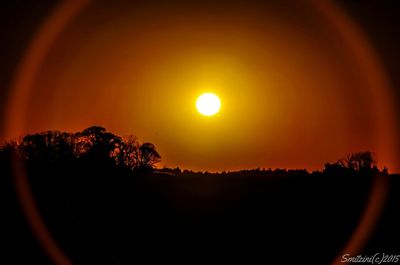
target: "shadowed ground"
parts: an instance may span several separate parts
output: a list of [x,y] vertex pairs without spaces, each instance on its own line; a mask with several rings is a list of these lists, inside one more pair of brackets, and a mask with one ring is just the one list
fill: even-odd
[[[138,259],[157,259],[161,256],[167,260],[178,260],[182,261],[219,259],[223,260],[250,259],[304,259],[310,256],[318,263],[327,263],[347,240],[358,221],[368,195],[371,180],[371,176],[330,176],[321,174],[272,178],[267,176],[242,176],[238,174],[223,175],[207,174],[184,174],[174,175],[159,173],[138,173],[134,175],[128,172],[114,171],[102,166],[83,166],[78,168],[67,166],[60,171],[60,165],[44,169],[40,166],[28,168],[33,192],[45,221],[57,241],[76,264],[91,264],[95,259],[102,264],[129,264]],[[391,176],[392,189],[389,202],[378,230],[370,244],[371,252],[383,247],[388,251],[399,246],[399,241],[393,234],[398,234],[397,218],[399,195],[393,191],[399,188],[397,178]],[[31,236],[14,200],[15,207],[10,207],[6,218],[16,230],[16,236],[10,235],[24,251],[37,255],[38,249],[33,250],[34,240],[27,241]]]
[[[252,170],[215,174],[167,169],[155,171],[148,167],[133,169],[115,164],[112,160],[103,160],[98,156],[85,156],[60,159],[26,159],[24,164],[31,189],[44,221],[52,235],[74,264],[132,264],[145,260],[149,263],[155,261],[187,263],[200,262],[256,262],[282,264],[306,261],[310,264],[328,264],[338,253],[347,241],[358,223],[366,204],[374,177],[389,177],[390,188],[387,202],[377,228],[364,250],[364,254],[382,252],[395,254],[400,248],[399,233],[399,176],[373,170],[353,171],[327,164],[323,172],[308,173],[304,170]],[[22,213],[15,191],[9,153],[1,152],[1,172],[2,201],[6,202],[2,218],[2,239],[6,241],[8,246],[4,259],[9,258],[14,262],[9,264],[51,264],[29,229],[29,225]]]

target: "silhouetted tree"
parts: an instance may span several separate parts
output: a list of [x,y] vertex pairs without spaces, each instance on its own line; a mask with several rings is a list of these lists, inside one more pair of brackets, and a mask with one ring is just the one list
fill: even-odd
[[133,170],[136,166],[136,165],[138,158],[138,153],[137,151],[139,147],[139,143],[136,136],[132,135],[130,135],[123,138],[122,153],[122,164],[128,167],[129,169]]
[[18,144],[15,140],[5,141],[1,146],[0,144],[0,152],[19,151],[18,150]]
[[374,160],[372,152],[358,152],[356,153],[352,153],[347,156],[342,163],[348,168],[357,171],[372,169],[375,164],[375,160]]
[[72,138],[70,134],[64,132],[54,131],[46,131],[48,132],[37,133],[39,134],[28,135],[23,138],[21,142],[18,146],[18,148],[23,157],[26,159],[47,160],[52,161],[60,159],[64,159],[71,158],[73,155]]
[[327,163],[324,165],[324,169],[323,171],[324,173],[333,174],[342,174],[347,172],[348,170],[348,169],[342,162],[342,160],[340,160],[334,163]]
[[75,151],[77,156],[83,156],[90,159],[97,160],[107,160],[111,161],[114,159],[119,157],[120,151],[122,144],[122,140],[120,137],[106,131],[106,129],[102,127],[98,126],[93,126],[84,130],[83,132],[75,134]]
[[161,157],[157,151],[154,145],[150,143],[146,143],[140,144],[136,136],[131,135],[124,138],[123,143],[123,161],[124,165],[128,166],[131,170],[142,168],[151,168],[157,163],[161,161]]
[[139,152],[138,159],[139,157],[138,163],[138,167],[141,168],[148,167],[152,167],[157,163],[161,161],[161,157],[157,151],[156,152],[155,146],[151,143],[143,143],[139,148]]
[[358,152],[349,154],[344,158],[340,159],[333,164],[327,163],[325,166],[324,172],[342,173],[346,171],[355,171],[359,172],[362,171],[377,170],[375,160],[372,152],[367,151],[365,152]]

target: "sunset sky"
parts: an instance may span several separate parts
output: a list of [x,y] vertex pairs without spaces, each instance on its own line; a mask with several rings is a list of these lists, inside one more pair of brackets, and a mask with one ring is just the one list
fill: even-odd
[[[80,131],[92,125],[100,125],[119,135],[134,134],[142,140],[154,143],[162,157],[161,166],[188,168],[195,170],[221,171],[248,168],[294,168],[321,169],[326,162],[332,162],[351,152],[371,150],[376,153],[379,164],[399,171],[392,152],[394,129],[390,114],[391,102],[379,75],[373,71],[381,68],[370,62],[369,47],[360,46],[358,54],[353,48],[363,44],[357,34],[352,40],[347,37],[359,32],[357,28],[341,33],[339,28],[348,22],[327,17],[313,4],[280,3],[204,1],[170,1],[163,3],[148,1],[118,2],[96,1],[87,6],[62,29],[47,52],[33,81],[27,103],[21,110],[24,116],[23,126],[15,130],[9,130],[6,138],[45,130]],[[220,113],[206,118],[196,111],[196,98],[204,92],[216,93],[221,101]]]

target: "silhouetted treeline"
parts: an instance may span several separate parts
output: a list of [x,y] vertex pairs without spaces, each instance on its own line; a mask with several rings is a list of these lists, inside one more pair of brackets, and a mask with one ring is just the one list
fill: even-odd
[[[139,143],[137,137],[132,135],[121,137],[109,132],[104,128],[99,126],[92,126],[80,132],[74,133],[55,131],[50,131],[29,135],[17,140],[9,141],[1,146],[1,152],[16,152],[22,160],[36,163],[43,162],[70,162],[76,160],[80,160],[88,162],[93,160],[97,163],[108,163],[118,167],[124,167],[133,171],[140,169],[152,169],[156,163],[161,162],[161,157],[152,143]],[[347,155],[347,157],[339,160],[334,163],[329,163],[325,164],[324,173],[341,173],[345,174],[362,173],[379,173],[372,152],[360,152]],[[261,169],[244,169],[237,172],[223,172],[215,174],[229,175],[274,176],[301,176],[309,174],[306,169]],[[190,170],[182,170],[178,168],[173,169],[165,168],[157,171],[172,174],[184,174],[188,175],[199,174],[210,174],[207,172],[194,172]],[[381,172],[387,174],[386,168]]]
[[[314,171],[311,174],[317,175],[326,174],[354,175],[361,174],[388,174],[388,170],[386,167],[380,171],[377,167],[373,152],[368,151],[358,152],[349,154],[344,158],[340,159],[333,163],[326,163],[322,172]],[[227,171],[212,173],[215,175],[226,175],[233,176],[231,175],[255,176],[259,176],[271,178],[278,177],[304,176],[310,174],[306,169],[278,169],[280,168],[272,169],[270,168],[266,169],[255,168],[257,169],[245,169],[238,171]],[[208,172],[196,172],[188,169],[183,170],[178,167],[176,168],[165,168],[157,170],[157,172],[179,175],[179,174],[188,175],[204,175],[211,174]]]
[[175,169],[152,169],[161,160],[154,145],[149,143],[140,144],[135,136],[121,137],[108,132],[103,127],[91,127],[79,133],[49,132],[31,135],[5,145],[0,152],[1,200],[7,203],[3,213],[1,231],[2,239],[7,241],[8,249],[0,259],[11,258],[12,262],[0,262],[6,264],[52,264],[37,242],[23,213],[15,188],[10,154],[16,152],[26,175],[36,204],[47,227],[55,240],[74,264],[124,264],[160,262],[169,263],[228,263],[233,262],[247,264],[261,263],[272,264],[328,264],[338,253],[348,240],[362,217],[374,182],[378,178],[386,178],[389,182],[388,199],[377,227],[364,249],[364,253],[392,252],[400,250],[399,216],[400,186],[398,175],[389,175],[387,169],[378,170],[372,152],[355,153],[332,163],[327,163],[322,171],[309,172],[305,170],[279,169],[259,169],[214,173]]
[[120,167],[125,167],[132,170],[143,169],[150,169],[162,159],[152,143],[139,143],[137,137],[130,135],[125,137],[121,137],[109,132],[104,128],[99,126],[92,126],[80,132],[74,133],[51,131],[28,135],[19,140],[10,141],[3,145],[3,152],[15,152],[24,160],[30,162],[60,162],[64,163],[78,160],[85,161],[94,161],[97,163],[108,163]]

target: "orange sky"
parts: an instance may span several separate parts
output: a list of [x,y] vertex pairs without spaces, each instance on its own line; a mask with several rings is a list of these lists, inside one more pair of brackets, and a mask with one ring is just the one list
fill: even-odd
[[[217,171],[261,167],[322,169],[324,163],[334,161],[350,152],[370,150],[376,152],[380,165],[396,168],[393,158],[386,154],[387,144],[382,138],[388,140],[381,127],[382,112],[378,110],[383,101],[376,98],[382,88],[366,83],[365,73],[357,67],[345,41],[310,6],[293,4],[228,3],[200,1],[162,4],[150,2],[130,4],[113,2],[112,6],[97,1],[90,5],[63,30],[49,50],[35,80],[26,110],[27,118],[22,131],[14,132],[14,135],[49,130],[78,131],[96,123],[119,135],[134,134],[143,140],[154,143],[163,158],[161,165],[199,170]],[[196,97],[206,90],[220,95],[222,105],[220,113],[212,117],[205,117],[198,114],[195,108]]]

